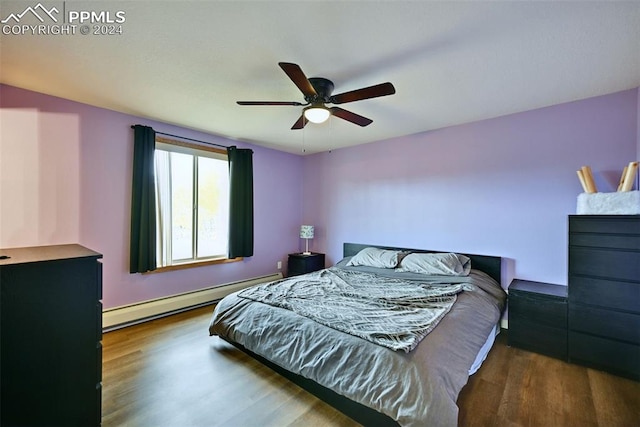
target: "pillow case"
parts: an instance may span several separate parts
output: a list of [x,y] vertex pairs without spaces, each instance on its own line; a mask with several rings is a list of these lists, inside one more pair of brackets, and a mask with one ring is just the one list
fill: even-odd
[[452,253],[411,253],[402,259],[399,266],[395,271],[402,272],[410,272],[431,275],[460,276],[468,276],[471,268],[471,263],[469,258],[463,255]]
[[[349,271],[362,272],[395,279],[401,279],[411,281],[418,281],[424,284],[427,279],[423,273],[416,273],[408,271],[400,271],[397,267],[396,269],[369,267],[367,266],[349,266],[347,265],[352,256],[349,256],[344,258],[334,265],[334,267]],[[464,280],[469,280],[470,275],[464,279],[460,276],[445,276],[439,275],[437,281],[432,277],[432,281],[428,282],[430,286],[447,286],[452,283],[460,283]],[[407,252],[401,252],[399,258],[401,258],[407,254]]]
[[336,267],[350,271],[364,272],[366,273],[382,275],[392,275],[397,274],[395,269],[385,268],[381,268],[366,266],[359,265],[357,266],[349,265],[349,261],[353,258],[353,256],[349,256],[344,258],[334,265]]
[[388,250],[372,247],[367,247],[360,251],[347,262],[347,266],[363,266],[381,268],[390,268],[392,269],[397,267],[399,262],[399,255],[402,251],[392,250]]

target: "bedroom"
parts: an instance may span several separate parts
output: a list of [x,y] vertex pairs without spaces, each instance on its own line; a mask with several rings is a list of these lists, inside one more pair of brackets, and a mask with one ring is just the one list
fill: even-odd
[[[607,27],[631,32],[619,50],[608,44],[591,46],[608,60],[611,51],[623,56],[604,71],[607,90],[602,90],[594,76],[573,71],[546,73],[540,77],[550,93],[578,85],[585,88],[563,101],[539,100],[537,106],[483,117],[482,106],[491,96],[481,101],[475,93],[488,88],[459,85],[455,103],[440,102],[421,113],[402,106],[413,86],[403,87],[394,78],[394,67],[420,70],[433,55],[463,55],[468,49],[447,51],[451,44],[469,42],[482,27],[465,12],[466,33],[448,20],[453,35],[439,27],[413,42],[391,39],[385,51],[373,49],[352,60],[337,47],[336,32],[322,50],[315,40],[313,55],[301,41],[273,40],[284,45],[281,49],[254,34],[268,31],[255,14],[278,13],[244,7],[230,16],[246,13],[260,26],[241,39],[256,50],[250,70],[233,78],[248,87],[231,94],[231,106],[211,101],[219,94],[194,95],[185,101],[182,94],[157,94],[162,103],[183,101],[187,105],[217,104],[214,111],[199,106],[200,115],[239,122],[241,126],[270,130],[293,144],[286,150],[258,144],[261,139],[236,132],[204,131],[188,121],[179,124],[173,117],[183,113],[178,104],[162,112],[142,86],[139,96],[146,108],[118,105],[132,87],[114,84],[125,76],[101,62],[98,66],[63,45],[89,44],[70,38],[59,44],[47,36],[2,38],[1,106],[2,127],[0,248],[78,242],[103,254],[104,309],[110,309],[274,273],[279,262],[286,266],[288,253],[302,250],[298,227],[305,222],[317,227],[311,250],[326,253],[328,265],[340,260],[342,242],[350,241],[499,255],[507,259],[503,288],[513,277],[565,285],[567,281],[567,215],[575,212],[576,196],[581,190],[574,171],[582,165],[590,165],[603,192],[612,190],[622,167],[640,155],[640,76],[637,53],[638,7],[629,2],[614,7],[631,9],[606,15],[621,22],[588,23],[593,36],[609,42]],[[236,144],[254,149],[255,175],[255,255],[240,262],[151,275],[131,275],[127,272],[132,133],[131,124],[146,124],[164,132],[227,145]],[[399,91],[396,95],[353,105],[353,110],[375,119],[366,130],[337,123],[332,131],[355,135],[364,130],[371,143],[313,153],[313,128],[291,136],[289,128],[299,113],[292,111],[249,110],[232,104],[238,99],[296,99],[297,92],[276,66],[282,60],[296,61],[310,74],[321,72],[335,79],[352,80],[353,88],[392,80]],[[376,125],[387,126],[401,114],[424,122],[476,103],[477,118],[379,139]],[[240,73],[246,57],[221,43],[210,54],[202,53],[193,63],[204,81],[216,81],[207,71],[228,55],[233,58],[226,74]],[[575,11],[568,7],[552,11],[531,9],[539,26],[548,17],[555,26],[564,19],[576,27],[552,33],[566,43],[585,37],[578,22],[570,20]],[[122,6],[127,12],[126,31],[139,31],[151,41],[157,26],[143,32],[148,4]],[[528,46],[537,29],[517,26],[524,13],[516,11],[499,21],[509,37],[524,32],[520,42]],[[92,39],[89,48],[115,59],[122,43]],[[102,94],[110,103],[80,101],[84,95],[107,85],[112,93]],[[293,29],[303,33],[308,21],[302,11],[292,16]],[[81,88],[73,77],[77,73],[93,76]],[[47,64],[39,49],[58,49]],[[488,34],[489,42],[500,44],[505,34]],[[452,70],[445,69],[429,77],[437,82]],[[491,82],[494,96],[505,97],[496,81]],[[179,78],[185,70],[172,70],[164,79]],[[8,52],[27,64],[20,70]],[[160,25],[172,15],[167,13],[153,23]],[[434,83],[431,91],[454,84]],[[516,82],[521,86],[533,85],[535,80]],[[65,62],[73,72],[65,73],[60,64]],[[498,76],[512,77],[508,67]],[[515,98],[525,95],[504,89]],[[5,7],[15,4],[2,1],[3,20]],[[162,88],[166,81],[148,85]],[[327,131],[320,139],[332,141]],[[275,94],[268,86],[278,84]]]

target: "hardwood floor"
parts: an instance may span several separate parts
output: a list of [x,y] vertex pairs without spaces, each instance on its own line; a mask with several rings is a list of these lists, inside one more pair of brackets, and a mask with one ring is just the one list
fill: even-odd
[[[218,338],[208,336],[207,329],[212,307],[205,307],[176,315],[104,334],[103,343],[103,426],[151,426],[156,427],[223,426],[358,426],[354,421]],[[460,409],[459,422],[461,426],[592,426],[613,427],[640,426],[640,383],[507,346],[505,334],[501,334],[486,361],[461,392],[458,402]]]

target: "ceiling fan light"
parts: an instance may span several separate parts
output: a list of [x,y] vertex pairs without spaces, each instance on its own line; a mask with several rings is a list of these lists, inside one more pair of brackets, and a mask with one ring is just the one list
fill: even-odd
[[323,123],[329,118],[330,114],[329,110],[323,107],[316,106],[312,106],[304,109],[304,114],[305,118],[311,122],[316,123]]

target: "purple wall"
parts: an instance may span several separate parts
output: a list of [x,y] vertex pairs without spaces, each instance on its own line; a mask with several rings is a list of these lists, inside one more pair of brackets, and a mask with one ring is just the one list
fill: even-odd
[[600,192],[614,190],[623,167],[636,157],[638,140],[638,89],[462,125],[313,155],[304,159],[304,196],[303,221],[316,226],[314,250],[327,252],[329,263],[340,259],[343,241],[496,255],[507,258],[503,286],[507,285],[512,277],[566,285],[567,265],[567,215],[575,212],[577,195],[582,191],[575,172],[583,165],[591,165]]
[[637,149],[636,160],[640,159],[640,86],[637,90]]
[[[40,159],[40,166],[24,173],[25,177],[53,170],[46,179],[50,181],[66,165],[65,158],[79,156],[79,170],[63,182],[73,181],[76,189],[70,191],[50,184],[46,191],[59,193],[55,203],[35,214],[37,220],[55,229],[48,233],[36,233],[35,239],[19,231],[13,234],[10,225],[4,225],[2,235],[7,236],[0,246],[26,246],[47,244],[80,243],[103,254],[104,307],[109,308],[195,290],[219,284],[256,277],[276,272],[277,260],[286,265],[286,255],[299,249],[298,227],[301,219],[301,195],[302,157],[226,139],[190,130],[8,86],[0,85],[0,106],[8,115],[18,111],[32,118],[28,123],[35,123],[39,130],[25,137],[18,129],[8,129],[19,125],[4,121],[2,134],[26,139],[18,142],[42,153],[45,146],[47,157]],[[151,126],[158,131],[221,144],[252,148],[254,152],[255,255],[240,262],[144,275],[128,273],[128,253],[133,134],[130,126],[137,123]],[[15,193],[2,195],[3,209],[14,214],[23,204],[10,199],[26,197],[34,201],[25,206],[43,206],[41,200],[49,200],[50,196],[38,193],[39,186],[28,194],[19,190],[27,179],[23,177],[9,178]],[[55,215],[69,204],[79,207],[79,215]],[[43,220],[54,216],[56,221]],[[66,225],[79,220],[80,224]],[[78,141],[70,146],[68,141]]]
[[[3,114],[2,137],[16,139],[10,144],[2,140],[2,155],[29,147],[22,160],[37,155],[33,170],[27,169],[19,176],[4,176],[0,170],[2,194],[1,215],[8,211],[13,219],[24,213],[37,230],[26,235],[23,228],[0,222],[0,247],[51,244],[78,242],[104,254],[104,306],[110,308],[272,273],[278,260],[286,266],[286,253],[300,250],[299,225],[305,223],[316,225],[316,236],[311,242],[311,250],[327,252],[329,264],[339,259],[344,241],[499,255],[507,258],[504,285],[513,277],[566,284],[567,215],[575,212],[576,196],[582,191],[575,172],[581,165],[591,165],[600,191],[611,191],[617,183],[622,167],[640,154],[640,88],[614,94],[473,123],[304,157],[237,142],[238,146],[254,149],[255,221],[255,256],[242,262],[154,274],[128,274],[128,248],[131,170],[133,137],[130,125],[137,123],[153,126],[155,130],[227,145],[235,141],[0,84],[0,106]],[[38,127],[25,133],[25,124]],[[32,175],[40,175],[36,182],[29,182]],[[0,157],[3,166],[10,163]]]

